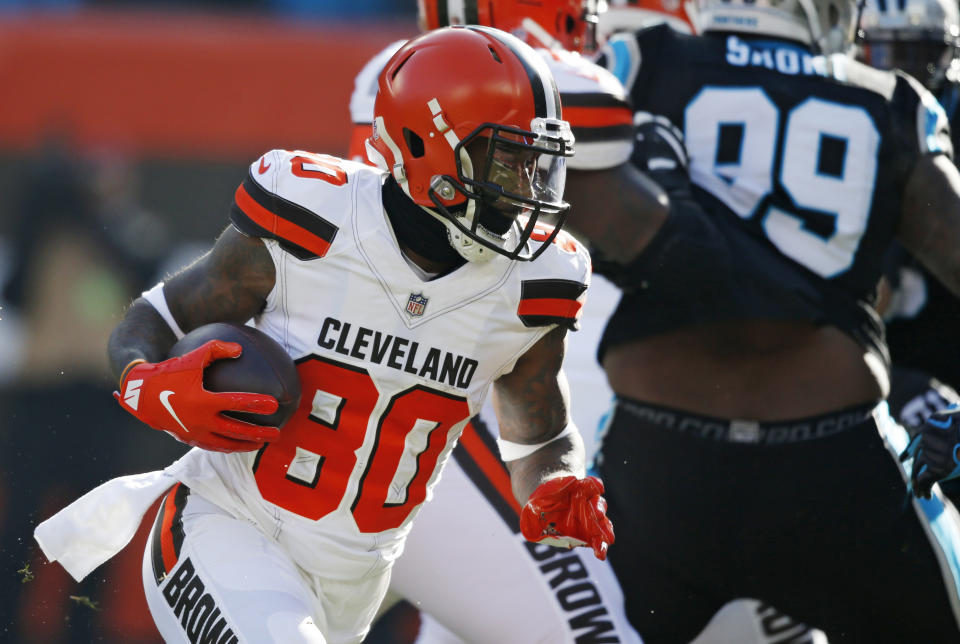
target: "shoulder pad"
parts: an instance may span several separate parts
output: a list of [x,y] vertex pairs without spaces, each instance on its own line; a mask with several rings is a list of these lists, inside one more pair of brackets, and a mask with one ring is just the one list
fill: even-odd
[[[665,39],[683,38],[684,36],[665,23],[661,23],[632,32],[631,31],[616,33],[609,38],[602,48],[597,59],[597,63],[609,70],[622,84],[628,94],[632,94],[643,64],[645,56],[657,59],[659,50]],[[658,64],[655,60],[647,68],[657,68]],[[674,61],[663,61],[661,65],[669,65]]]
[[371,133],[376,96],[378,92],[378,77],[389,59],[406,41],[398,40],[389,45],[367,62],[355,79],[354,87],[350,100],[350,108],[351,118],[354,125],[349,146],[348,156],[350,160],[361,163],[367,163],[365,143]]
[[364,173],[383,174],[377,169],[335,157],[302,151],[273,150],[264,155],[250,166],[247,176],[236,191],[230,217],[234,226],[248,235],[274,239],[286,250],[300,259],[314,259],[326,255],[344,221],[352,210],[354,186]]
[[905,107],[909,110],[912,106],[915,111],[916,137],[918,150],[921,155],[934,154],[945,154],[952,158],[954,153],[952,143],[949,120],[942,106],[932,93],[928,90],[917,80],[900,70],[895,70],[897,88],[894,95],[908,94],[910,98],[904,101]]
[[374,104],[378,89],[378,79],[381,72],[390,58],[391,58],[407,40],[398,40],[389,45],[367,62],[356,77],[350,100],[350,111],[353,124],[369,124],[373,122]]
[[615,34],[609,38],[603,47],[597,61],[601,65],[609,71],[629,92],[634,84],[641,65],[641,56],[636,34],[626,32]]
[[814,60],[816,67],[821,74],[832,78],[848,85],[854,85],[880,95],[886,100],[891,100],[897,83],[895,75],[892,71],[875,68],[854,59],[850,55],[842,53],[836,53],[826,57],[818,55]]
[[539,53],[546,61],[556,81],[561,97],[563,118],[570,123],[576,142],[576,153],[568,162],[568,166],[574,169],[592,170],[614,167],[629,160],[632,148],[634,132],[632,122],[632,114],[624,88],[614,75],[607,70],[575,53],[562,50],[539,49]]
[[[528,327],[560,325],[572,330],[577,330],[591,275],[590,257],[585,245],[566,232],[561,230],[548,249],[533,262],[522,262],[518,268],[520,291],[517,314],[523,324]],[[546,239],[552,231],[550,227],[538,224],[537,229],[543,231],[541,239]]]

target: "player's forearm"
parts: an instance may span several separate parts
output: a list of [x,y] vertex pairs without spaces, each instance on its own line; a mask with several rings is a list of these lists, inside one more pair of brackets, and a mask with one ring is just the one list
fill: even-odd
[[170,349],[176,341],[174,333],[153,306],[141,298],[137,298],[128,310],[123,320],[112,332],[108,342],[108,357],[111,370],[116,380],[120,382],[125,368],[134,360],[144,360],[148,362],[156,362],[166,359]]
[[625,263],[637,257],[648,245],[668,216],[669,202],[664,191],[651,180],[629,164],[605,170],[568,172],[565,199],[572,205],[566,227],[589,242],[592,247],[600,250],[610,261]]
[[905,189],[902,212],[897,235],[898,240],[916,257],[955,295],[960,296],[960,173],[949,158],[943,155],[922,157],[918,160]]
[[513,493],[520,505],[525,504],[531,494],[540,484],[549,479],[570,475],[580,478],[585,477],[585,455],[582,439],[577,431],[571,434],[548,444],[526,457],[506,462],[506,466],[510,474]]

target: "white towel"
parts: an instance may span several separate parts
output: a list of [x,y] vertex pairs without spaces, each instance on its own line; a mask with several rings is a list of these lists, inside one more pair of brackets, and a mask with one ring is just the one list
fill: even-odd
[[162,494],[178,481],[168,469],[115,478],[92,490],[37,526],[33,535],[50,562],[58,561],[78,582],[121,550],[132,539],[148,509]]

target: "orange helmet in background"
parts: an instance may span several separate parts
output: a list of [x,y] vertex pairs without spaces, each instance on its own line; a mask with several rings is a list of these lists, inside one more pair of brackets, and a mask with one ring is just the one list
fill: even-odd
[[596,37],[600,0],[418,0],[420,28],[425,31],[453,25],[473,24],[493,27],[513,34],[533,46],[564,49],[577,52],[594,51],[597,44]]
[[657,24],[664,23],[683,33],[696,33],[695,22],[695,5],[693,0],[610,0],[608,7],[601,15],[598,30],[598,37],[602,43],[613,33],[624,31],[634,31]]
[[390,172],[411,199],[446,225],[452,246],[469,261],[483,261],[497,254],[520,260],[534,260],[548,243],[532,251],[528,241],[541,214],[550,218],[558,231],[569,207],[562,199],[565,176],[565,157],[573,155],[573,139],[568,122],[562,120],[559,92],[543,58],[516,37],[489,27],[469,26],[434,30],[408,41],[390,59],[379,76],[372,135],[367,142],[367,157],[378,166]]

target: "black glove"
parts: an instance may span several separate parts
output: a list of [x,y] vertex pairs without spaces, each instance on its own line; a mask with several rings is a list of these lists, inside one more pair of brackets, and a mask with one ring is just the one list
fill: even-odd
[[644,112],[637,112],[635,116],[636,138],[631,160],[634,165],[657,182],[668,194],[672,199],[681,198],[690,198],[690,180],[688,166],[688,156],[684,145],[682,132],[665,117]]
[[960,406],[952,405],[946,409],[935,412],[929,416],[901,456],[901,462],[913,457],[910,485],[914,496],[930,499],[933,484],[939,481],[960,476]]

